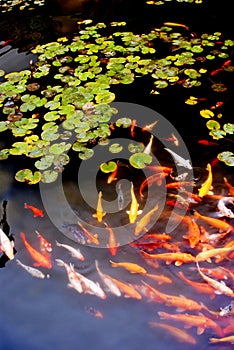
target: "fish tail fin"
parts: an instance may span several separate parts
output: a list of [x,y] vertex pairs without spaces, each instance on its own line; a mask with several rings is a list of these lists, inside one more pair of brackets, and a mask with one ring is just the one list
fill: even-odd
[[40,234],[36,229],[35,232],[39,238]]
[[55,242],[57,246],[61,246],[61,245],[56,239]]
[[60,259],[55,259],[56,262],[58,266],[63,266],[66,264]]
[[119,265],[115,262],[111,260],[109,260],[109,261],[113,267],[117,267],[115,266]]
[[20,237],[21,237],[24,242],[26,238],[26,237],[24,232],[20,232]]
[[159,311],[157,312],[160,317],[160,319],[166,319],[165,315],[166,317],[166,313],[161,311]]
[[98,260],[95,259],[95,264],[97,271],[99,271],[99,267]]
[[26,203],[24,203],[24,208],[28,208],[28,204]]
[[21,261],[18,259],[15,260],[18,265],[21,265]]

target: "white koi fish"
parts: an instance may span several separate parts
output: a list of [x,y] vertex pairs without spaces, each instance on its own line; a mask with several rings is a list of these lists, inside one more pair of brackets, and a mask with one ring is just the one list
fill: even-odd
[[66,269],[68,277],[70,283],[68,283],[68,287],[73,288],[79,293],[82,293],[83,291],[79,276],[78,276],[74,270],[72,270],[70,266],[62,260],[60,259],[55,259],[55,262],[56,260],[58,266],[62,266]]
[[174,159],[175,163],[180,166],[182,166],[186,168],[191,170],[192,168],[191,163],[190,165],[190,160],[188,159],[186,160],[170,149],[166,148],[163,148],[166,150],[171,154]]
[[102,273],[98,265],[98,261],[96,260],[95,259],[95,263],[97,271],[103,282],[107,287],[110,292],[115,295],[119,297],[121,296],[121,292],[117,285],[116,285],[108,275]]
[[153,133],[150,138],[150,140],[148,144],[146,146],[143,152],[143,153],[148,154],[152,153],[151,152],[151,149],[153,141],[153,136],[154,138]]
[[117,199],[118,203],[118,209],[121,210],[124,208],[124,197],[123,192],[121,187],[121,183],[119,183],[117,190],[118,191],[118,195]]
[[46,274],[42,273],[39,269],[23,264],[19,259],[16,259],[17,264],[21,266],[24,269],[31,275],[34,277],[43,279],[46,278],[50,278],[50,275],[48,274],[44,275]]
[[234,205],[234,197],[223,197],[218,201],[217,206],[218,211],[217,215],[221,217],[225,216],[226,217],[230,218],[234,218],[234,212],[225,205],[230,204]]
[[6,254],[6,255],[10,260],[14,259],[14,249],[13,251],[14,246],[14,242],[10,240],[8,236],[4,233],[2,229],[0,227],[0,250]]
[[84,257],[78,248],[76,249],[73,247],[69,245],[59,243],[58,241],[55,241],[57,246],[63,247],[64,248],[70,252],[72,256],[82,261],[86,260],[85,259]]

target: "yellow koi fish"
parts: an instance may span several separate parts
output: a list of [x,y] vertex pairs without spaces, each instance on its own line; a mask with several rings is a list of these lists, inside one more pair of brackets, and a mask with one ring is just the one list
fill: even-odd
[[199,190],[198,195],[201,197],[205,196],[210,190],[212,186],[212,183],[213,179],[211,166],[208,162],[206,170],[208,171],[208,176],[205,182],[204,182]]
[[232,344],[234,344],[234,335],[231,335],[226,337],[220,338],[209,338],[209,342],[211,343],[215,343],[228,342]]
[[145,269],[137,264],[133,263],[125,262],[114,262],[110,260],[112,267],[122,267],[129,271],[130,273],[134,273],[145,274],[148,272]]
[[97,213],[93,214],[93,217],[96,217],[98,221],[98,222],[102,222],[103,217],[107,214],[104,212],[103,211],[101,200],[102,196],[102,191],[99,191],[98,200],[96,212]]
[[130,210],[126,212],[129,216],[129,219],[130,223],[134,223],[138,215],[142,213],[142,210],[138,210],[139,204],[135,196],[133,185],[133,183],[131,183],[131,201]]
[[158,204],[156,204],[154,208],[153,208],[145,215],[138,221],[137,221],[134,234],[137,236],[138,235],[144,230],[146,232],[149,230],[145,227],[149,224],[151,218],[155,213],[158,209]]

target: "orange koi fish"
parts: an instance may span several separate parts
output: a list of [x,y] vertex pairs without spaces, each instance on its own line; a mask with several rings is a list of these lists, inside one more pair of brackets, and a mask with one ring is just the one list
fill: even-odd
[[174,336],[180,342],[185,343],[189,343],[195,345],[197,342],[195,338],[190,335],[186,332],[176,327],[172,326],[168,324],[156,322],[149,322],[149,325],[154,328],[155,328],[159,327],[164,329]]
[[99,267],[98,262],[99,261],[95,260],[95,264],[97,271],[103,282],[111,293],[119,297],[121,296],[121,292],[119,288],[112,280],[109,275],[102,273]]
[[27,250],[35,262],[33,265],[36,266],[41,266],[45,268],[50,269],[52,268],[52,264],[49,256],[45,256],[33,248],[26,239],[25,233],[21,231],[20,235]]
[[144,252],[144,256],[145,256],[152,259],[162,260],[166,262],[167,265],[172,264],[170,263],[174,262],[175,266],[179,266],[183,264],[184,263],[188,263],[195,262],[195,257],[193,256],[189,253],[176,252],[168,253],[150,254]]
[[157,240],[166,241],[171,240],[171,236],[169,234],[163,233],[150,233],[152,234],[148,234],[144,235],[144,239],[149,239],[151,238]]
[[145,167],[153,171],[161,173],[162,172],[166,174],[167,174],[171,173],[173,169],[171,167],[161,166],[154,165],[150,166],[152,165],[148,165]]
[[168,277],[163,275],[151,274],[147,273],[144,275],[158,282],[159,286],[160,285],[164,283],[172,283],[172,280]]
[[215,280],[210,277],[206,276],[200,269],[198,262],[196,261],[197,266],[198,270],[199,273],[204,280],[211,286],[215,289],[215,293],[218,294],[223,294],[227,295],[231,297],[234,297],[234,291],[225,284],[224,281],[219,282]]
[[140,197],[142,198],[144,197],[143,192],[144,191],[146,186],[152,186],[152,184],[156,182],[159,187],[162,183],[162,179],[169,174],[165,174],[164,172],[160,172],[146,178],[142,183],[139,190]]
[[[223,251],[225,252],[218,254],[220,255],[216,257],[215,262],[217,264],[218,264],[226,258],[228,254],[228,252]],[[223,248],[226,248],[233,247],[233,251],[234,249],[234,241],[232,241],[234,240],[230,241],[226,244],[225,244]]]
[[137,264],[133,263],[125,262],[114,262],[110,260],[112,267],[122,267],[126,269],[128,271],[133,274],[137,273],[140,274],[145,274],[148,272],[145,269]]
[[156,121],[150,124],[144,126],[141,130],[144,131],[151,131],[153,128],[158,122],[158,120],[156,120]]
[[133,119],[131,125],[130,129],[130,133],[132,137],[133,139],[135,135],[135,131],[134,131],[136,124],[136,119]]
[[[228,271],[222,267],[217,267],[212,269],[210,268],[206,268],[200,267],[200,270],[204,273],[208,274],[211,277],[217,279],[223,279],[227,280],[228,278]],[[190,269],[194,271],[198,271],[199,270],[195,267],[190,267]]]
[[44,217],[43,211],[31,205],[29,205],[26,203],[24,203],[24,208],[32,210],[32,211],[34,215],[34,217]]
[[232,247],[222,248],[208,249],[210,250],[200,252],[196,257],[196,261],[198,262],[203,261],[211,262],[211,257],[219,256],[221,254],[225,252],[227,253],[233,250],[234,250],[234,246],[230,246]]
[[160,319],[168,319],[177,321],[181,322],[185,324],[185,328],[197,327],[197,334],[200,335],[204,333],[205,329],[210,328],[214,329],[214,330],[219,336],[223,336],[223,332],[220,326],[212,320],[213,319],[208,318],[201,313],[198,314],[200,315],[182,314],[171,314],[164,312],[160,312],[159,310],[158,314],[160,317]]
[[191,29],[189,27],[183,24],[171,22],[164,22],[164,25],[167,26],[173,26],[180,27],[184,28],[189,31]]
[[228,187],[229,193],[230,195],[234,196],[234,186],[231,185],[228,181],[226,177],[222,178],[224,179],[224,182],[227,187]]
[[146,146],[143,152],[143,153],[148,154],[149,154],[153,151],[151,150],[154,136],[153,133],[150,138],[150,141],[149,142]]
[[82,222],[77,221],[77,224],[81,227],[83,231],[86,235],[88,239],[87,242],[89,243],[93,243],[97,245],[99,245],[99,243],[98,234],[93,234],[86,229],[81,223]]
[[164,302],[167,306],[176,307],[178,312],[187,311],[200,311],[203,309],[209,311],[205,305],[197,303],[197,302],[191,299],[185,297],[179,296],[168,295],[160,292],[145,282],[143,280],[142,283],[152,290],[155,295],[159,298],[160,302]]
[[175,146],[179,146],[179,141],[178,139],[174,134],[173,132],[171,135],[171,137],[165,138],[161,138],[159,139],[167,141],[169,142],[173,142]]
[[196,218],[201,220],[218,229],[221,231],[230,232],[234,232],[234,227],[226,222],[219,219],[214,218],[206,216],[200,214],[195,210],[190,210],[191,214]]
[[212,343],[220,343],[227,342],[233,344],[234,344],[234,334],[226,337],[220,338],[209,338],[209,342]]
[[92,307],[85,307],[85,311],[91,315],[97,318],[103,318],[103,313],[100,311]]
[[108,247],[111,254],[111,255],[115,256],[117,252],[117,249],[119,245],[120,244],[116,242],[116,240],[114,232],[110,226],[105,222],[104,223],[104,224],[109,233],[109,243],[107,244],[107,248]]
[[126,212],[129,216],[129,221],[130,223],[134,223],[138,215],[142,213],[142,210],[138,210],[139,204],[137,201],[134,191],[133,184],[131,181],[131,201],[130,210]]
[[209,146],[216,146],[220,144],[217,143],[212,141],[201,139],[202,140],[198,140],[198,143],[202,145]]
[[[191,248],[193,248],[199,243],[200,237],[200,231],[199,227],[196,223],[190,216],[187,215],[182,218],[182,222],[186,224],[188,228],[188,231],[186,235],[183,235],[183,238],[188,239],[189,243]],[[179,214],[178,216],[180,217]],[[176,213],[175,215],[177,215]]]
[[103,217],[107,214],[104,212],[103,211],[101,200],[102,196],[102,191],[99,191],[98,198],[98,200],[96,212],[97,213],[93,214],[93,217],[96,217],[98,221],[98,222],[102,222]]
[[182,189],[183,194],[184,193],[190,198],[194,201],[197,202],[201,202],[202,200],[203,199],[199,196],[184,189]]
[[188,284],[190,285],[199,293],[209,294],[211,299],[214,299],[216,295],[215,293],[215,289],[211,286],[207,284],[202,283],[193,281],[190,280],[185,277],[182,271],[180,271],[177,275],[184,281]]
[[113,181],[117,180],[117,176],[116,178],[118,170],[118,164],[116,168],[110,175],[109,175],[107,180],[107,184],[111,184]]
[[130,284],[125,283],[110,276],[109,277],[113,283],[115,283],[120,290],[120,291],[124,293],[124,297],[127,298],[134,298],[139,300],[143,298],[142,297],[141,294],[136,291]]
[[178,188],[188,186],[193,186],[194,184],[194,182],[192,181],[184,181],[180,182],[175,182],[166,184],[166,188]]
[[134,233],[137,237],[143,230],[146,232],[149,230],[145,227],[149,224],[152,217],[158,209],[158,204],[156,204],[154,208],[153,208],[138,221],[137,220],[136,225]]
[[52,253],[52,247],[51,243],[50,243],[36,230],[34,231],[36,232],[38,239],[39,237],[40,244],[40,248],[41,252],[42,252],[46,251],[50,253],[51,251]]

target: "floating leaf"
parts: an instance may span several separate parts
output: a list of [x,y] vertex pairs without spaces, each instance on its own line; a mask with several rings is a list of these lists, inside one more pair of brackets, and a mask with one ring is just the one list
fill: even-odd
[[15,179],[20,182],[26,182],[31,185],[31,184],[35,184],[39,182],[41,180],[41,176],[40,172],[37,171],[33,174],[31,170],[29,169],[22,169],[17,172],[15,176]]
[[46,170],[42,172],[41,177],[41,181],[44,183],[52,183],[56,181],[58,177],[58,172],[57,172],[54,170]]
[[54,158],[54,156],[50,155],[46,155],[39,160],[35,162],[35,167],[40,170],[44,170],[48,168],[52,165]]
[[214,114],[211,110],[205,109],[206,110],[201,110],[200,113],[201,116],[205,118],[210,118],[214,116]]
[[118,127],[122,127],[121,126],[125,128],[127,128],[131,126],[132,122],[133,121],[129,118],[119,118],[116,122],[116,126]]
[[216,83],[212,85],[211,88],[216,92],[223,92],[227,90],[227,87],[222,83]]
[[145,167],[147,165],[145,164],[150,164],[152,161],[152,156],[148,154],[138,152],[140,153],[134,153],[134,154],[130,156],[129,161],[132,166],[136,168],[141,169]]
[[213,120],[209,120],[206,124],[207,128],[210,130],[218,130],[220,129],[220,125],[217,121]]
[[87,148],[80,153],[79,154],[79,158],[83,160],[87,160],[91,158],[94,154],[94,151],[91,149],[87,149]]
[[226,134],[226,132],[222,130],[213,130],[209,132],[209,135],[213,137],[213,139],[218,139],[216,140],[223,138]]
[[50,153],[54,155],[58,155],[62,153],[64,153],[64,152],[69,150],[71,146],[71,144],[67,144],[64,142],[60,142],[62,143],[55,143],[50,146],[49,151]]
[[105,104],[113,102],[115,98],[115,94],[111,92],[105,91],[107,92],[101,93],[100,93],[95,97],[95,101],[98,103],[105,103]]
[[134,153],[141,153],[144,149],[145,147],[143,143],[140,143],[136,144],[130,143],[128,146],[128,148],[129,152]]
[[8,126],[6,122],[4,121],[0,121],[0,132],[2,132],[8,129]]
[[111,161],[107,162],[109,163],[102,163],[100,166],[100,170],[105,173],[109,173],[115,171],[117,168],[117,164],[115,162]]
[[233,152],[228,151],[224,151],[224,152],[219,153],[217,157],[220,161],[223,161],[226,165],[230,166],[234,166],[234,156]]
[[118,153],[122,151],[123,150],[123,146],[119,145],[121,144],[115,143],[111,145],[110,144],[109,151],[112,153]]
[[234,132],[234,124],[230,123],[225,123],[227,124],[224,124],[223,128],[226,133],[233,134]]
[[60,116],[57,111],[49,111],[51,112],[47,112],[44,116],[44,119],[47,121],[52,121],[56,120],[60,118]]
[[7,159],[9,154],[9,150],[7,149],[4,149],[0,150],[0,160],[6,160]]

